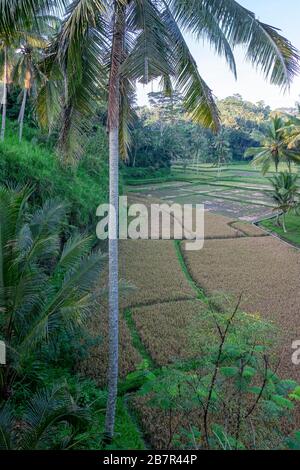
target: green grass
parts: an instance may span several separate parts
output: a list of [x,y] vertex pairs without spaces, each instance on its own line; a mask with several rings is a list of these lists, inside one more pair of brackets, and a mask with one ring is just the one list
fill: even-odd
[[99,204],[107,201],[108,193],[108,165],[106,159],[105,149],[99,150],[99,154],[87,153],[77,166],[69,166],[63,165],[59,157],[47,142],[39,140],[40,136],[36,130],[26,128],[23,141],[19,143],[16,133],[15,124],[8,121],[5,141],[0,143],[0,183],[10,182],[23,185],[28,184],[34,186],[33,202],[40,205],[48,198],[58,198],[65,201],[69,208],[69,223],[83,229],[94,227],[97,222],[95,214]]
[[[135,417],[131,415],[128,409],[125,398],[119,398],[117,404],[116,416],[115,429],[115,433],[113,441],[110,445],[105,448],[105,450],[144,450],[146,447],[141,433],[138,428]],[[99,423],[101,427],[104,426],[104,415],[101,415],[100,423]],[[95,451],[99,449],[99,444],[95,447]]]
[[286,223],[287,233],[284,233],[283,229],[275,224],[275,218],[265,220],[259,223],[261,226],[266,229],[279,235],[281,238],[298,246],[300,246],[300,216],[291,214],[286,216]]
[[132,313],[130,309],[125,309],[124,313],[124,317],[131,334],[131,340],[133,345],[139,352],[141,356],[148,364],[151,369],[155,369],[157,366],[154,362],[150,354],[147,350],[142,341],[136,328],[135,322],[134,321],[132,317]]
[[176,255],[181,268],[183,273],[193,289],[194,289],[197,295],[197,298],[205,302],[207,302],[207,298],[204,292],[203,291],[197,284],[192,277],[188,269],[183,256],[182,251],[181,240],[174,240]]

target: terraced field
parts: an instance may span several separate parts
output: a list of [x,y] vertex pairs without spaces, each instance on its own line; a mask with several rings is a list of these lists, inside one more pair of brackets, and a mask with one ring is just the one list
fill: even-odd
[[[278,372],[279,376],[300,379],[300,368],[291,363],[292,341],[300,338],[300,317],[299,313],[300,297],[300,252],[269,235],[256,226],[247,222],[272,213],[268,191],[247,188],[229,190],[218,184],[173,183],[135,187],[131,195],[132,201],[148,203],[155,201],[194,202],[205,202],[205,241],[203,250],[188,252],[184,250],[184,242],[173,240],[128,240],[120,242],[120,277],[134,288],[122,293],[120,312],[120,378],[137,369],[144,359],[153,370],[176,363],[188,362],[194,358],[195,352],[191,338],[191,331],[199,325],[207,336],[203,320],[203,314],[207,308],[209,298],[217,292],[224,292],[233,298],[242,294],[242,309],[251,314],[257,314],[273,323],[280,333],[278,339],[277,356],[280,361]],[[169,424],[165,414],[157,410],[153,413],[143,398],[132,395],[130,400],[145,435],[154,448],[164,448],[168,445],[167,428]],[[107,368],[107,310],[104,304],[91,321],[91,330],[96,334],[101,333],[101,343],[95,346],[92,358],[80,368],[84,372],[104,384]],[[197,422],[197,416],[177,415],[173,426],[183,425],[188,418],[189,423]],[[233,195],[244,198],[242,203],[235,201]]]
[[[206,165],[192,165],[187,167],[185,171],[178,165],[173,165],[170,177],[175,178],[179,176],[187,181],[176,181],[165,183],[159,183],[148,185],[141,185],[128,188],[129,191],[133,191],[146,197],[159,198],[166,202],[185,204],[191,203],[196,204],[204,204],[206,209],[211,212],[215,212],[232,218],[252,222],[272,216],[274,205],[270,194],[271,186],[268,178],[274,174],[271,172],[264,178],[259,171],[247,164],[226,166],[220,173],[217,168]],[[299,182],[299,193],[300,191],[300,180]]]

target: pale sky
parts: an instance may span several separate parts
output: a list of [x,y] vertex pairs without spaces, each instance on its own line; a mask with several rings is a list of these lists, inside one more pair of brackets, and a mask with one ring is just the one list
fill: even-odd
[[[241,49],[236,49],[235,54],[237,66],[238,79],[236,81],[224,61],[224,60],[214,54],[209,45],[202,42],[197,43],[192,37],[186,37],[192,53],[197,63],[202,76],[218,98],[222,98],[237,93],[241,94],[244,99],[254,102],[262,100],[273,108],[294,106],[300,95],[300,77],[296,77],[290,90],[284,94],[281,92],[279,87],[273,86],[266,82],[259,72],[258,72],[248,63],[244,59],[245,52]],[[239,3],[256,13],[257,17],[264,22],[281,29],[283,34],[300,50],[300,0],[240,0]],[[138,85],[137,96],[139,105],[143,105],[148,103],[147,96],[147,92],[158,89],[154,83],[147,86]]]

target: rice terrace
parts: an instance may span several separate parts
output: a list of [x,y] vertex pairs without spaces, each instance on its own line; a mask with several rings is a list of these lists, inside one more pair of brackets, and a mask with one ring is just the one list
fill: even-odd
[[[205,332],[205,312],[210,301],[228,303],[232,306],[241,297],[239,308],[252,315],[258,315],[261,319],[271,323],[278,333],[275,351],[276,373],[283,379],[300,380],[300,369],[292,361],[292,345],[300,336],[300,318],[299,314],[300,296],[300,246],[288,240],[290,233],[284,238],[266,229],[264,221],[275,218],[270,185],[265,181],[261,186],[261,174],[248,165],[229,165],[222,169],[222,175],[217,175],[217,170],[209,166],[188,168],[184,171],[177,165],[172,169],[170,177],[173,181],[128,185],[126,193],[136,201],[150,202],[154,200],[183,203],[204,203],[206,209],[205,218],[205,241],[203,250],[185,253],[184,243],[176,240],[160,241],[145,240],[121,242],[120,262],[120,277],[137,287],[132,293],[126,294],[122,303],[124,327],[127,331],[126,338],[128,342],[121,344],[122,356],[126,356],[126,362],[121,364],[121,373],[124,377],[135,370],[143,359],[155,370],[162,366],[181,367],[196,358],[191,331],[199,329],[199,334],[202,339],[209,335],[211,326]],[[133,405],[138,412],[146,433],[152,445],[163,448],[167,445],[169,437],[165,429],[165,416],[151,420],[151,412],[141,399],[133,399]],[[292,240],[299,235],[291,232]],[[139,267],[143,259],[143,272]],[[174,428],[176,424],[177,415],[174,419]],[[183,181],[176,181],[177,176]]]
[[101,465],[201,465],[205,455],[214,460],[261,458],[261,451],[276,451],[276,459],[285,465],[300,447],[300,0],[27,0],[0,0],[0,458],[2,465],[39,463],[52,465],[77,462],[90,468]]
[[[214,167],[207,165],[182,169],[178,164],[172,168],[167,181],[151,181],[146,184],[135,180],[134,184],[126,183],[126,193],[131,201],[150,205],[153,201],[157,202],[205,204],[205,242],[202,250],[186,252],[183,240],[123,240],[120,246],[120,278],[134,287],[122,296],[121,306],[122,310],[121,323],[122,333],[120,371],[121,377],[139,381],[134,375],[141,365],[155,373],[165,367],[192,370],[197,362],[200,344],[195,348],[196,334],[202,342],[214,334],[211,323],[205,319],[211,303],[217,307],[233,308],[240,297],[239,308],[246,313],[269,323],[276,333],[276,344],[271,352],[278,376],[282,379],[300,381],[300,367],[292,362],[293,344],[300,336],[300,319],[299,315],[300,295],[300,254],[299,233],[290,231],[281,235],[267,228],[270,220],[274,224],[276,213],[271,195],[271,186],[266,178],[262,179],[260,172],[247,164],[224,166],[220,175]],[[161,412],[152,419],[153,415],[145,399],[133,396],[129,402],[129,407],[138,417],[148,441],[156,448],[164,448],[170,444],[170,434],[176,433],[179,425],[185,424],[181,411],[177,409],[170,428],[166,424],[166,414]],[[95,378],[103,376],[106,366],[98,360],[106,354],[95,349],[90,374]],[[98,325],[92,324],[92,329],[98,329]],[[101,347],[107,349],[105,340]],[[197,421],[192,415],[189,419]]]

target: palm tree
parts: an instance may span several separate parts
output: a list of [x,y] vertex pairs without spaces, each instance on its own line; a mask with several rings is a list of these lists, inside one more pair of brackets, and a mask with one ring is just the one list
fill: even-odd
[[231,147],[230,149],[230,144],[227,137],[226,133],[227,132],[222,129],[221,130],[216,137],[215,137],[213,146],[217,157],[217,161],[216,164],[218,168],[218,177],[220,176],[221,172],[221,165],[227,163],[231,160],[232,156]]
[[254,157],[253,161],[253,165],[261,165],[263,174],[266,174],[273,163],[277,174],[279,165],[281,162],[285,162],[287,165],[290,172],[292,162],[300,163],[300,155],[296,152],[288,147],[285,134],[286,122],[282,117],[277,115],[272,117],[266,129],[265,135],[257,132],[254,134],[259,141],[260,139],[261,146],[250,148],[245,152],[245,157]]
[[272,195],[273,199],[276,204],[276,210],[281,211],[277,214],[277,222],[279,225],[280,217],[280,212],[282,216],[282,227],[285,234],[287,232],[286,227],[286,216],[290,211],[294,210],[299,206],[299,202],[297,199],[297,195],[298,187],[297,182],[298,174],[292,174],[287,172],[283,173],[282,172],[269,179],[274,189]]
[[[106,426],[107,436],[113,436],[117,390],[118,356],[118,241],[115,237],[118,225],[118,175],[119,155],[125,155],[129,140],[128,128],[131,113],[130,100],[136,80],[146,82],[160,77],[164,93],[171,93],[174,86],[182,93],[186,110],[194,121],[214,130],[219,130],[219,114],[210,89],[201,76],[182,33],[189,32],[197,39],[207,38],[218,54],[225,58],[232,72],[236,74],[233,47],[240,45],[245,47],[248,59],[262,70],[264,74],[273,84],[288,87],[298,70],[298,54],[290,42],[280,35],[277,29],[259,21],[254,14],[233,0],[136,0],[75,0],[68,8],[61,30],[49,51],[45,64],[45,71],[48,75],[50,83],[54,83],[55,77],[64,84],[63,122],[60,143],[66,154],[70,148],[80,154],[80,137],[87,128],[98,98],[108,93],[108,115],[110,174],[110,200],[111,204],[109,252],[110,288],[109,300],[110,330],[109,387]],[[45,106],[56,93],[45,88],[42,93],[38,108],[45,121],[53,121],[53,108],[57,114],[57,106]],[[23,4],[32,10],[33,3],[28,0],[19,0],[20,15],[25,14]],[[12,25],[6,8],[5,17],[1,22],[8,28]],[[109,74],[109,83],[107,88],[107,74]]]
[[285,134],[285,138],[289,149],[296,151],[297,151],[299,155],[300,133],[300,118],[297,116],[288,116],[288,121],[287,119],[286,125],[284,129]]
[[16,57],[16,64],[14,65],[13,76],[13,81],[22,87],[22,100],[18,119],[19,125],[19,141],[22,141],[24,119],[27,99],[30,95],[33,88],[37,89],[38,85],[43,82],[43,76],[39,68],[39,62],[41,59],[41,51],[47,46],[47,41],[43,38],[41,34],[36,33],[26,34],[20,38],[20,46],[15,53]]

